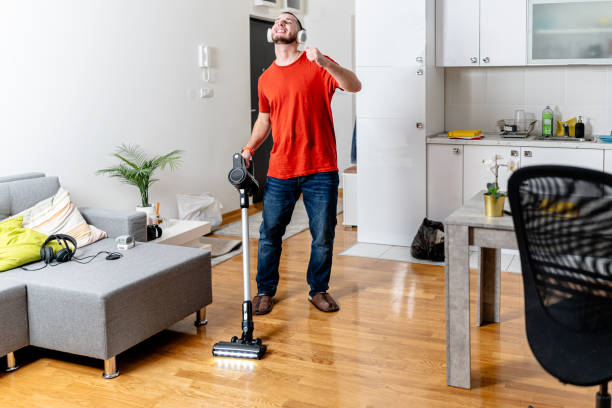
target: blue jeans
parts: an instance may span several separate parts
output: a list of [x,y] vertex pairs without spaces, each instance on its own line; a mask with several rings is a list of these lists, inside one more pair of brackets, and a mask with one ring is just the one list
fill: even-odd
[[310,286],[310,296],[327,291],[330,277],[335,233],[339,177],[338,171],[313,174],[289,179],[282,179],[267,177],[263,201],[263,219],[260,229],[260,237],[258,247],[257,283],[259,295],[275,296],[279,280],[279,265],[282,248],[282,237],[291,218],[296,202],[302,193],[304,203],[309,219],[309,226],[312,237],[311,253],[307,271],[307,281]]

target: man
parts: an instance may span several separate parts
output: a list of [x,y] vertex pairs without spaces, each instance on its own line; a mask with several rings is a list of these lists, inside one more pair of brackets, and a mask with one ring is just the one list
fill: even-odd
[[342,67],[324,55],[316,48],[306,48],[305,53],[298,50],[297,36],[302,27],[296,16],[284,11],[276,20],[272,29],[272,38],[275,48],[276,59],[258,80],[259,113],[248,143],[242,150],[242,156],[247,162],[272,130],[274,143],[270,156],[269,168],[263,201],[263,219],[260,229],[257,278],[258,293],[253,300],[254,314],[268,314],[272,309],[279,278],[278,270],[281,252],[282,237],[289,222],[296,202],[301,194],[309,217],[309,225],[312,237],[311,253],[307,273],[307,281],[310,286],[309,300],[318,309],[325,312],[336,312],[340,307],[327,291],[330,277],[336,221],[337,194],[339,180],[335,137],[331,109],[331,100],[336,88],[351,92],[358,92],[361,88],[361,83],[352,71]]

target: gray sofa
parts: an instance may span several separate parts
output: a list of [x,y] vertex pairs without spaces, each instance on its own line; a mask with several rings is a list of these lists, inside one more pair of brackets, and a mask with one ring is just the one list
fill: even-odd
[[[117,377],[116,356],[122,352],[195,312],[197,325],[205,324],[205,307],[212,302],[210,252],[200,249],[139,242],[134,248],[124,251],[121,259],[109,261],[102,254],[86,265],[72,261],[37,271],[28,271],[18,268],[0,273],[0,356],[7,355],[9,370],[16,367],[13,352],[26,345],[30,345],[104,360],[104,378]],[[54,194],[60,186],[57,177],[45,177],[40,172],[24,175],[0,178],[0,220],[17,213]],[[146,236],[145,213],[79,208],[87,222],[108,232],[108,238],[77,250],[76,256],[80,258],[103,251],[115,250],[114,237],[125,234],[135,235],[137,241],[144,241]],[[27,269],[36,269],[44,264],[40,262],[28,265]]]

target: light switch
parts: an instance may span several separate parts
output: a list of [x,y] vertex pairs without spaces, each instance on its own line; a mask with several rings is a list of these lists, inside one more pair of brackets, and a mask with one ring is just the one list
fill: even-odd
[[209,98],[214,96],[214,92],[213,89],[209,88],[200,88],[200,97],[203,98]]

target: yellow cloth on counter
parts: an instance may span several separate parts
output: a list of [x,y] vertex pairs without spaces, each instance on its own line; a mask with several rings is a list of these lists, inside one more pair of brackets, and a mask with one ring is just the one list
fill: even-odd
[[449,131],[448,133],[448,137],[474,137],[478,136],[483,132],[479,129],[456,129],[458,130]]
[[559,136],[564,136],[564,129],[563,124],[568,124],[569,126],[569,136],[571,137],[575,137],[575,126],[578,120],[574,117],[566,121],[555,121],[557,122],[556,135]]

